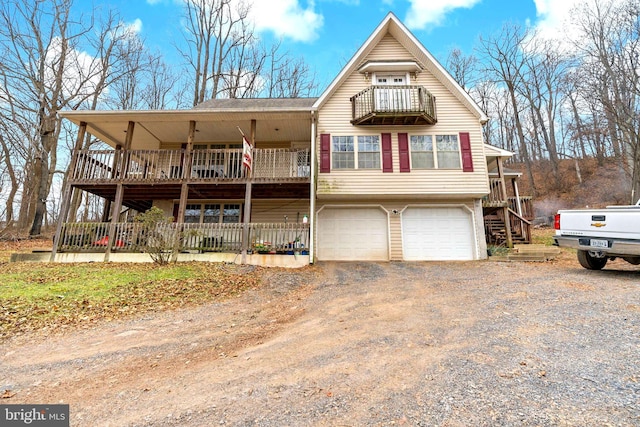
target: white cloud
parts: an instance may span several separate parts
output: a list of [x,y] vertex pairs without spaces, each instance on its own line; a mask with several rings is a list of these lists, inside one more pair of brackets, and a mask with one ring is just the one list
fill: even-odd
[[295,41],[307,42],[315,40],[318,36],[318,33],[323,24],[323,16],[314,11],[315,2],[308,1],[306,8],[302,7],[298,0],[257,0],[253,2],[251,12],[258,32],[269,31],[273,32],[277,37],[289,38]]
[[569,38],[576,38],[576,30],[574,26],[569,23],[573,9],[580,4],[589,3],[598,3],[602,6],[611,3],[615,4],[620,3],[626,0],[534,0],[538,21],[535,26],[538,31],[539,36],[543,38],[565,41]]
[[410,29],[424,29],[431,25],[440,25],[447,13],[459,8],[471,8],[481,0],[409,0],[411,6],[407,12],[405,23]]
[[[66,52],[62,83],[65,97],[77,93],[81,96],[89,96],[95,92],[100,80],[100,75],[102,64],[97,58],[83,51],[79,51],[74,49],[71,49]],[[45,61],[48,65],[45,69],[45,82],[48,87],[54,87],[56,84],[56,74],[61,57],[62,47],[62,40],[58,37],[54,37],[45,55]]]
[[584,2],[584,0],[534,0],[538,21],[535,26],[541,37],[549,39],[564,39],[567,27],[566,24],[572,9],[578,4]]
[[142,20],[138,18],[133,21],[133,22],[125,24],[127,28],[127,32],[130,33],[137,34],[141,33],[143,27]]

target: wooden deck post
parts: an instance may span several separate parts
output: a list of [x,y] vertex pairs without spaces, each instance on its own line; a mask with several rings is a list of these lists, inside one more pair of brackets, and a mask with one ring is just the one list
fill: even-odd
[[501,187],[502,199],[504,202],[503,210],[505,226],[505,234],[507,246],[509,248],[513,248],[513,242],[509,210],[505,179],[504,178],[504,170],[502,161],[502,157],[497,157],[497,168]]
[[55,232],[53,246],[49,262],[55,261],[56,254],[60,243],[61,233],[63,224],[68,220],[69,210],[72,193],[71,179],[73,178],[77,160],[77,153],[80,149],[86,132],[87,122],[81,122],[78,131],[76,142],[74,148],[74,155],[72,156],[63,191],[61,205]]
[[123,181],[126,175],[128,164],[126,157],[128,151],[131,147],[135,126],[135,122],[129,120],[122,156],[122,162],[120,163],[118,181],[116,189],[115,200],[112,206],[112,215],[109,229],[104,261],[108,262],[112,248],[115,246],[117,240],[115,235],[116,225],[119,221],[120,212],[122,208],[124,193]]
[[187,182],[191,174],[191,163],[193,144],[195,136],[196,125],[196,121],[189,121],[189,128],[183,161],[182,168],[183,171],[181,180],[182,180],[180,200],[178,209],[177,218],[174,219],[176,223],[183,223],[185,214],[189,187]]
[[[244,213],[241,256],[241,263],[246,264],[247,253],[249,245],[249,228],[251,212],[251,203],[252,181],[249,170],[247,173],[247,179],[245,192]],[[252,147],[255,147],[256,119],[251,119],[250,140]]]
[[517,211],[520,216],[523,216],[522,204],[520,199],[519,190],[516,178],[512,178],[512,187],[514,191],[514,195],[516,199],[516,202],[518,211]]
[[191,176],[192,155],[194,139],[195,139],[196,125],[196,121],[190,121],[185,151],[182,162],[181,191],[177,216],[174,220],[179,227],[174,244],[172,256],[171,258],[174,263],[176,261],[182,237],[181,238],[184,225],[184,220],[188,198],[189,188],[188,181]]
[[[115,180],[118,176],[120,163],[119,162],[121,155],[122,146],[118,144],[115,148],[115,152],[111,168],[111,178]],[[105,203],[103,209],[102,222],[108,222],[112,207],[112,203],[109,199],[105,199]]]

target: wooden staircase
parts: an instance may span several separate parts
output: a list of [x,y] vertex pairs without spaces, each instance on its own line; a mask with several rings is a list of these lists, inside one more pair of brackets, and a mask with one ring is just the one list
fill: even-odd
[[[499,215],[492,214],[484,217],[485,231],[487,243],[498,246],[502,246],[506,245],[506,227],[505,222]],[[526,244],[531,242],[523,234],[516,230],[512,230],[512,238],[513,244]]]

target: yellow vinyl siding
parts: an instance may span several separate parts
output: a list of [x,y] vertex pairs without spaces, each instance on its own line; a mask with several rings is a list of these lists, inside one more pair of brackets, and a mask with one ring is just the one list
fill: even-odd
[[[284,215],[287,215],[287,223],[303,222],[303,215],[309,215],[310,209],[310,203],[308,199],[252,199],[252,207],[251,222],[270,223],[285,223]],[[152,205],[161,208],[166,216],[173,216],[174,206],[179,200],[155,200]],[[243,204],[244,200],[205,200],[189,199],[188,203],[203,204],[211,203],[230,204]]]
[[310,203],[308,199],[254,199],[252,202],[252,209],[251,222],[260,223],[284,223],[286,214],[288,223],[303,222],[303,216],[310,214]]
[[[318,173],[318,197],[335,196],[386,194],[409,195],[470,195],[479,196],[488,193],[488,183],[482,136],[482,128],[478,118],[431,73],[426,68],[407,84],[425,86],[436,98],[438,124],[431,126],[353,126],[350,122],[352,115],[350,98],[372,84],[359,72],[353,72],[319,110],[317,127],[318,131],[318,151],[320,134],[341,135],[365,135],[391,133],[392,141],[393,173],[384,173],[380,170],[338,170],[332,169],[330,173]],[[408,173],[400,171],[398,144],[398,133],[417,134],[457,134],[467,131],[470,135],[474,172],[462,172],[462,168],[455,170],[440,169],[432,170],[412,170]],[[404,60],[421,61],[411,55],[392,35],[387,35],[361,62],[381,60]]]

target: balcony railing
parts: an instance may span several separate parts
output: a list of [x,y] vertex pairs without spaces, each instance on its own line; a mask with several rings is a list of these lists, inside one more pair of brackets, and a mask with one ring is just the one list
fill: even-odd
[[371,86],[351,98],[352,108],[352,124],[357,125],[432,125],[437,122],[435,98],[427,89],[421,86],[407,85],[405,86]]
[[[151,228],[142,223],[119,223],[115,225],[113,238],[109,238],[110,223],[65,223],[62,228],[57,252],[105,252],[110,245],[110,251],[127,252],[142,252],[155,240],[162,240],[167,247],[182,252],[188,251],[203,252],[224,252],[239,253],[242,249],[243,224],[238,223],[228,224],[209,223],[203,224],[174,223],[160,224]],[[289,254],[304,253],[309,248],[309,223],[249,223],[248,228],[248,251],[258,253]]]
[[213,149],[211,150],[195,150],[191,152],[190,169],[190,176],[186,176],[186,150],[130,150],[126,151],[110,150],[81,150],[76,152],[73,159],[74,164],[72,180],[78,182],[110,182],[116,180],[127,182],[147,182],[172,181],[186,179],[193,181],[243,181],[250,179],[257,181],[293,181],[308,180],[310,176],[310,149],[253,149],[253,170],[247,174],[242,164],[242,149]]

